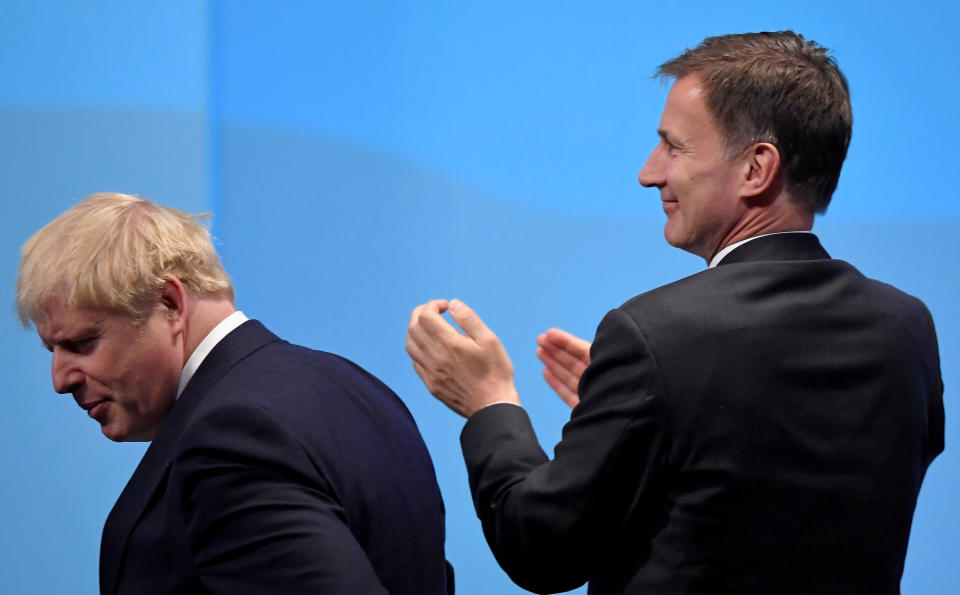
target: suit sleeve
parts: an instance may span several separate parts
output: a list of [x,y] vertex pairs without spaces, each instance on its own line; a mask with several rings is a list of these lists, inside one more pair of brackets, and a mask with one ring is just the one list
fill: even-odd
[[365,554],[344,520],[345,516],[333,489],[320,475],[296,440],[264,409],[255,405],[232,405],[214,410],[196,420],[185,430],[174,466],[172,486],[180,503],[187,539],[201,584],[212,593],[235,594],[286,593],[322,593],[327,594],[386,593]]
[[633,523],[651,512],[666,464],[668,421],[656,365],[644,337],[632,319],[620,310],[613,310],[602,320],[590,353],[592,362],[581,379],[579,405],[575,408],[550,461],[540,448],[525,411],[510,404],[493,405],[472,415],[460,436],[475,504],[487,541],[501,566],[518,585],[538,593],[565,591],[580,586],[611,560],[623,532],[637,531]]

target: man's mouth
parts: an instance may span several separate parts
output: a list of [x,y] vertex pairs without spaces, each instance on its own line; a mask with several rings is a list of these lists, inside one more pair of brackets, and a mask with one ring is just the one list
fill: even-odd
[[81,408],[87,411],[89,417],[96,419],[105,411],[105,405],[109,402],[108,399],[101,399],[96,401],[80,404]]

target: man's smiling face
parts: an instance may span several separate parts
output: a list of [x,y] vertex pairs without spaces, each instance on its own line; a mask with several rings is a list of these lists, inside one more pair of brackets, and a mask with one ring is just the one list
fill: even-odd
[[744,165],[740,158],[728,159],[725,154],[723,137],[705,101],[706,92],[695,75],[679,78],[670,89],[661,118],[658,133],[661,138],[637,178],[644,187],[659,187],[667,220],[664,231],[665,239],[672,245],[698,255],[708,260],[719,250],[721,244],[744,212],[744,206],[739,199],[738,186]]

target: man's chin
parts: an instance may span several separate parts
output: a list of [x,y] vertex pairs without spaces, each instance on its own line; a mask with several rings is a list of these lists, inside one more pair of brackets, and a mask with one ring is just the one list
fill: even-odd
[[688,252],[692,252],[689,238],[685,237],[672,228],[670,220],[668,221],[664,229],[664,237],[667,243],[671,246]]
[[102,433],[110,440],[116,442],[148,442],[152,440],[152,435],[148,435],[143,432],[136,433],[132,432],[130,428],[122,427],[118,427],[118,424],[108,423],[101,426]]
[[679,233],[679,230],[671,226],[669,219],[664,229],[664,238],[669,245],[709,261],[709,257],[705,256],[703,247],[699,245],[696,238]]
[[110,440],[116,442],[124,442],[128,441],[126,433],[115,428],[113,424],[108,423],[102,425],[101,428],[102,433]]

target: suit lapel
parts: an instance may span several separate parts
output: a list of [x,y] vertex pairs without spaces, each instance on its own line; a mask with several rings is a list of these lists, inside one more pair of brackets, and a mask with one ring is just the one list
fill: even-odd
[[122,492],[106,520],[102,534],[100,558],[100,580],[102,593],[114,593],[130,535],[137,523],[149,507],[151,497],[165,481],[181,431],[196,406],[233,365],[270,342],[280,340],[257,321],[249,320],[230,333],[211,350],[185,388]]

